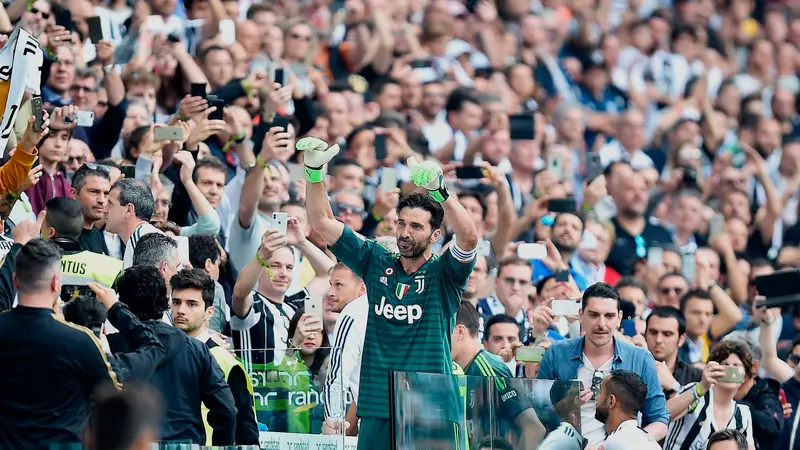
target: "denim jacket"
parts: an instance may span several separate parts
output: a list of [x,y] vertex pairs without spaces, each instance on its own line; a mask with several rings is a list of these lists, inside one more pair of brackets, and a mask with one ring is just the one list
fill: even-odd
[[[639,374],[648,386],[648,390],[641,414],[643,427],[656,422],[669,424],[670,418],[666,408],[666,401],[658,377],[654,359],[648,351],[614,338],[615,353],[612,364],[612,370],[618,369],[629,370]],[[584,337],[556,341],[548,348],[541,363],[537,378],[552,380],[577,380],[579,367],[583,365],[583,357]]]

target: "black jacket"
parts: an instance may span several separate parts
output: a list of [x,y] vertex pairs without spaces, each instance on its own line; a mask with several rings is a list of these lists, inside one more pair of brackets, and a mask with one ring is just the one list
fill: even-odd
[[[212,442],[214,446],[233,445],[234,441],[236,413],[233,396],[220,368],[213,358],[205,344],[187,335],[181,330],[159,321],[145,322],[156,334],[166,350],[166,354],[149,380],[149,384],[158,390],[163,398],[164,416],[161,432],[160,440],[188,440],[195,444],[205,445],[205,431],[201,415],[201,403],[209,407],[208,422],[214,431]],[[122,340],[122,335],[109,335],[109,343],[113,352],[127,352],[130,344]]]
[[147,382],[153,374],[165,355],[165,349],[160,340],[155,334],[151,328],[140,322],[124,303],[116,302],[108,312],[108,320],[119,332],[134,350],[126,353],[118,353],[108,357],[110,364],[121,382],[138,381]]
[[744,398],[738,402],[746,405],[750,408],[752,419],[754,440],[759,450],[768,450],[777,449],[784,423],[783,409],[779,397],[780,385],[776,380],[756,378],[756,382]]
[[[247,386],[247,379],[248,375],[242,367],[236,366],[231,371],[227,380],[234,398],[237,411],[236,422],[235,441],[236,445],[259,445],[259,432],[254,409],[254,399]],[[219,346],[213,340],[209,339],[206,343],[209,349]]]
[[46,448],[50,444],[80,442],[88,419],[91,397],[98,385],[107,383],[119,386],[116,375],[111,369],[98,341],[90,330],[58,320],[50,309],[19,306],[0,315],[0,359],[3,368],[0,372],[0,447],[17,450]]

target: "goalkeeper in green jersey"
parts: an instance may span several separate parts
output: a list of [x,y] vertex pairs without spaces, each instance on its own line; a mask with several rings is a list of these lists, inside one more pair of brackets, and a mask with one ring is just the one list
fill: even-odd
[[[512,431],[512,435],[519,435],[515,448],[534,449],[542,440],[547,432],[524,392],[519,392],[510,384],[514,377],[503,361],[497,356],[483,349],[478,337],[480,315],[472,304],[465,301],[460,304],[457,314],[456,324],[452,336],[452,356],[455,362],[464,368],[464,372],[468,377],[468,396],[473,395],[473,391],[481,379],[476,377],[492,377],[496,395],[491,404],[497,405],[489,415],[489,410],[479,411],[478,415],[480,423],[472,427],[475,434],[468,437],[470,442],[479,441],[489,429],[500,430],[499,435],[504,435],[506,431]],[[490,426],[493,422],[500,426]],[[468,400],[468,404],[476,403]]]
[[[336,257],[362,278],[367,286],[369,309],[362,361],[357,414],[361,419],[358,449],[391,449],[389,414],[389,377],[391,371],[417,372],[451,374],[450,338],[459,304],[474,264],[478,239],[477,229],[470,216],[455,196],[449,196],[442,167],[430,161],[418,163],[413,157],[409,158],[410,177],[414,184],[427,190],[427,194],[415,193],[402,198],[397,206],[398,222],[396,235],[399,254],[390,252],[373,241],[365,239],[336,219],[331,209],[323,181],[324,167],[339,151],[338,145],[330,146],[317,138],[304,138],[297,141],[296,148],[304,153],[306,184],[306,203],[310,225],[322,238]],[[432,255],[432,244],[441,237],[441,226],[445,215],[456,236],[454,244],[440,255]],[[457,407],[445,412],[450,416],[445,419],[455,425],[460,422]],[[453,448],[457,448],[459,437],[454,429]],[[458,392],[455,388],[452,401],[457,406]],[[327,424],[336,427],[342,423]],[[331,421],[341,420],[332,416]]]

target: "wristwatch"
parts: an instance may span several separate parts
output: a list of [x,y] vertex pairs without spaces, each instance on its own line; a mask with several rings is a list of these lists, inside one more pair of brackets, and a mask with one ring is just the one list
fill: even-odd
[[248,173],[257,166],[256,162],[252,162],[245,165],[242,165],[240,166],[244,171],[246,175]]

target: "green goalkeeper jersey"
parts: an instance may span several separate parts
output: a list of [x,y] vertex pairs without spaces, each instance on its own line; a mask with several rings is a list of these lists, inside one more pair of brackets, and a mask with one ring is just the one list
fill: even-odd
[[451,335],[455,322],[455,316],[475,260],[452,247],[441,255],[432,256],[419,270],[411,274],[406,273],[400,261],[400,255],[389,251],[372,240],[366,240],[345,225],[343,234],[331,250],[336,257],[362,278],[366,285],[368,298],[370,304],[362,359],[357,414],[362,417],[389,419],[389,371],[421,372],[451,374],[452,370],[450,349]]

